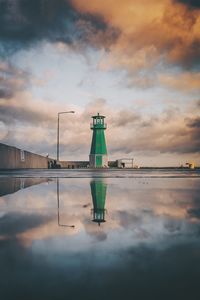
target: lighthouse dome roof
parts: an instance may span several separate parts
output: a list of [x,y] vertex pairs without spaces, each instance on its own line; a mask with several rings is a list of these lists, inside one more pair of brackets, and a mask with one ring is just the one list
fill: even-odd
[[97,115],[91,117],[94,118],[104,118],[106,117],[102,115],[101,116],[98,112]]

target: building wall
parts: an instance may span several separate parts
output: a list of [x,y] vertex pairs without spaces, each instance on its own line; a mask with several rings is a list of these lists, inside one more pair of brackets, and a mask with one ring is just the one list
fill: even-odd
[[43,156],[39,155],[23,150],[10,146],[0,143],[0,169],[14,169],[35,168],[48,168],[48,158]]

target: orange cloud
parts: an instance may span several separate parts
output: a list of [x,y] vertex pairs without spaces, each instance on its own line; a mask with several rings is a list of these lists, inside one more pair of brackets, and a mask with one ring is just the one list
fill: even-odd
[[162,85],[164,85],[171,88],[181,90],[185,92],[188,91],[195,91],[193,90],[199,91],[200,89],[200,73],[184,72],[178,75],[179,76],[175,75],[161,74],[159,76],[159,83]]
[[111,26],[116,27],[121,33],[117,40],[113,41],[109,49],[110,51],[105,57],[100,66],[105,68],[112,67],[123,67],[132,72],[146,68],[150,68],[156,64],[161,60],[165,60],[169,63],[181,64],[188,67],[192,65],[196,59],[200,57],[199,46],[200,48],[200,10],[196,9],[191,10],[186,5],[166,0],[161,1],[157,0],[130,0],[120,1],[113,0],[101,1],[95,0],[88,2],[81,0],[72,0],[75,7],[82,12],[99,15]]

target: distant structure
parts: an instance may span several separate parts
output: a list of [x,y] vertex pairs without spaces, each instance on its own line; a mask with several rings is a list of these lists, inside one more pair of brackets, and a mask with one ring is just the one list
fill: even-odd
[[193,162],[187,162],[186,165],[187,165],[189,169],[195,169],[195,163]]
[[96,223],[100,226],[101,223],[106,222],[105,219],[105,215],[106,211],[105,206],[106,197],[107,185],[101,180],[94,180],[90,182],[91,192],[93,203],[93,210],[92,208],[93,219],[92,221]]
[[118,159],[117,162],[117,167],[120,168],[132,168],[134,167],[133,163],[134,159],[132,158],[121,158],[123,159]]
[[104,122],[105,116],[99,115],[99,112],[96,116],[92,116],[93,122],[90,127],[93,132],[91,148],[89,158],[89,163],[90,167],[95,168],[101,168],[108,167],[108,160],[106,143],[105,138],[104,131],[107,127],[105,123]]

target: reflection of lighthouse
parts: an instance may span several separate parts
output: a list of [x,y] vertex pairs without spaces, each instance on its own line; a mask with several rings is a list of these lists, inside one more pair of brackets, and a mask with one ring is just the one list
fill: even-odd
[[102,222],[106,222],[105,219],[105,215],[106,209],[104,208],[105,206],[106,194],[107,186],[102,180],[98,179],[99,180],[95,180],[91,181],[90,185],[91,187],[91,191],[93,202],[93,207],[92,211],[93,215],[93,222],[95,222],[99,224],[99,227]]

